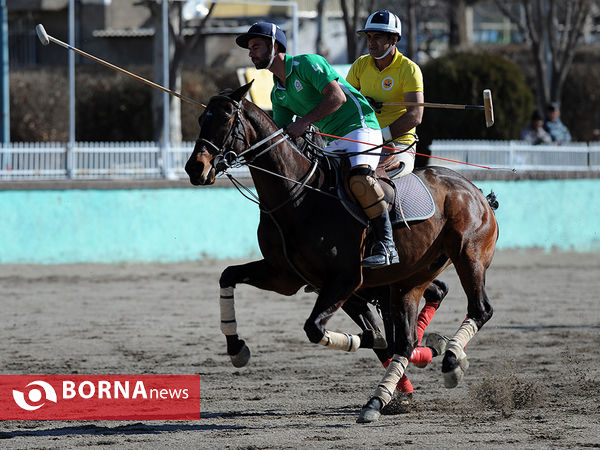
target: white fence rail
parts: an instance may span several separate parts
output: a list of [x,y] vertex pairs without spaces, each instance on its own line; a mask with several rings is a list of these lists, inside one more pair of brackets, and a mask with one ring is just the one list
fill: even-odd
[[572,143],[561,145],[532,145],[519,141],[434,141],[430,147],[433,158],[429,164],[442,165],[457,170],[482,169],[478,166],[496,168],[517,169],[521,171],[530,170],[565,171],[577,171],[600,170],[600,143]]
[[[71,150],[65,143],[15,143],[0,147],[0,180],[100,179],[165,178],[175,179],[187,177],[183,168],[194,146],[193,141],[170,147],[166,152],[154,142],[124,142],[120,143],[76,143]],[[456,170],[465,171],[484,167],[526,170],[574,171],[600,171],[600,143],[575,143],[560,146],[548,145],[532,146],[519,141],[434,141],[431,146],[432,159],[429,164],[446,166]],[[246,168],[231,170],[239,176],[249,176]]]

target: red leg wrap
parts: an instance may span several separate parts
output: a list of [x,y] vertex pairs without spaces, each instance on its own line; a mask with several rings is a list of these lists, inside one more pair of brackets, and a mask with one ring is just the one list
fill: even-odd
[[413,386],[411,382],[407,376],[403,374],[403,376],[397,384],[396,390],[402,393],[411,394],[413,393]]
[[431,348],[427,347],[416,347],[413,351],[409,360],[409,362],[419,366],[425,366],[430,363],[431,363],[433,356]]
[[420,344],[425,330],[431,321],[435,314],[438,307],[439,307],[439,303],[426,302],[418,316],[417,325],[418,345]]

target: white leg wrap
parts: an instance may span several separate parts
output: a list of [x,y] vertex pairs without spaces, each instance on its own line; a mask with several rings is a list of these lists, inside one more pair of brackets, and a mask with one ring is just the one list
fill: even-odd
[[383,403],[383,406],[387,405],[390,401],[396,388],[397,384],[403,375],[408,364],[408,359],[399,355],[395,354],[392,359],[388,367],[384,376],[375,391],[374,396],[379,397]]
[[459,360],[465,355],[464,349],[469,342],[474,336],[477,332],[478,328],[474,320],[470,319],[466,319],[461,325],[453,337],[448,343],[447,346],[446,351],[450,351],[456,355]]
[[222,333],[226,335],[233,335],[237,334],[237,324],[235,316],[234,299],[234,288],[232,287],[220,288],[220,307],[221,329]]
[[355,352],[358,350],[361,341],[359,336],[331,331],[326,330],[322,339],[318,344],[335,349],[350,352]]

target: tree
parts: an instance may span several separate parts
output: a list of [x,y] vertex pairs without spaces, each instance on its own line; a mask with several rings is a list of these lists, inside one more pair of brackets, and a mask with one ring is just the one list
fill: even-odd
[[[407,40],[406,49],[406,56],[413,61],[417,61],[418,57],[418,25],[417,16],[418,0],[407,0],[406,5],[406,19],[403,20],[403,39]],[[402,16],[398,16],[402,19]]]
[[[515,23],[523,39],[530,47],[535,65],[536,87],[536,99],[538,110],[543,111],[546,104],[550,102],[560,102],[565,81],[571,67],[575,53],[583,35],[584,24],[588,19],[592,6],[592,0],[514,0],[510,2],[503,0],[495,0],[496,5],[511,21]],[[521,14],[516,13],[513,5],[518,5]]]
[[481,0],[445,0],[448,8],[449,47],[454,48],[468,46],[472,44],[472,38],[469,34],[468,29],[468,11],[477,3]]
[[[402,39],[406,40],[406,57],[418,61],[418,51],[422,51],[432,56],[432,46],[433,42],[447,36],[450,48],[464,47],[471,44],[468,28],[467,11],[480,0],[380,0],[368,2],[361,0],[340,0],[346,34],[349,62],[354,61],[364,48],[364,41],[356,34],[356,30],[360,28],[370,13],[382,9],[387,9],[399,16],[403,27]],[[427,22],[435,22],[447,24],[441,36],[438,29],[433,33],[429,30],[419,26]],[[319,5],[324,1],[320,0]]]
[[[359,37],[356,32],[361,24],[361,7],[363,2],[360,0],[340,0],[343,16],[344,25],[346,33],[346,37],[348,60],[351,64],[360,54],[359,46],[360,42]],[[353,8],[351,13],[349,7]]]
[[[346,40],[348,52],[348,61],[352,62],[362,53],[365,48],[365,40],[356,34],[356,30],[362,28],[369,14],[378,10],[387,9],[400,17],[402,25],[402,39],[407,39],[406,52],[406,56],[411,59],[416,60],[418,48],[418,18],[419,14],[424,13],[428,8],[419,5],[419,0],[396,0],[367,2],[359,0],[340,0],[346,34]],[[320,0],[319,4],[324,1]]]
[[[182,64],[186,54],[198,44],[203,30],[217,3],[212,3],[207,13],[200,21],[191,37],[184,37],[184,21],[182,17],[183,2],[176,0],[169,0],[168,20],[169,36],[169,89],[176,92],[181,92],[182,80]],[[162,80],[162,65],[163,57],[161,37],[162,33],[162,9],[160,0],[141,0],[136,4],[147,7],[150,11],[155,32],[154,39],[154,80]],[[170,95],[169,100],[170,142],[176,143],[181,142],[181,102],[179,98]],[[155,89],[152,96],[153,134],[155,142],[162,140],[163,134],[163,92]]]

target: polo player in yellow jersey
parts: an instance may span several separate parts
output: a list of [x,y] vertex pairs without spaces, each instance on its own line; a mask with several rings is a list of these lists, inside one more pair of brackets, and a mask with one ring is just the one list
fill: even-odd
[[[401,38],[401,23],[399,18],[389,11],[383,10],[370,14],[364,27],[356,32],[366,36],[369,53],[358,58],[352,65],[346,78],[347,81],[373,103],[402,102],[424,102],[422,73],[418,65],[403,55],[395,46]],[[421,122],[423,114],[423,106],[400,106],[383,104],[380,110],[376,106],[376,116],[382,129],[383,140],[400,151],[390,158],[382,157],[380,164],[391,169],[387,175],[394,179],[412,172],[415,158],[416,128]]]
[[[369,16],[364,27],[356,32],[366,36],[368,45],[369,54],[359,57],[352,65],[346,78],[349,83],[363,94],[374,107],[386,146],[397,148],[393,155],[382,156],[380,162],[390,178],[399,178],[412,172],[415,160],[416,128],[421,122],[423,114],[423,106],[413,106],[379,105],[379,103],[396,102],[424,102],[422,73],[418,65],[398,51],[396,46],[401,37],[401,22],[397,16],[386,10],[374,12]],[[418,345],[414,350],[409,361],[420,367],[425,367],[435,356],[444,354],[448,338],[437,333],[430,333],[427,337],[425,346],[420,346],[424,332],[432,319],[448,291],[447,285],[439,280],[434,280],[425,293],[425,303],[418,317],[417,325]],[[409,405],[414,386],[404,374],[397,385],[394,399],[401,410]],[[385,360],[384,367],[390,362]]]

